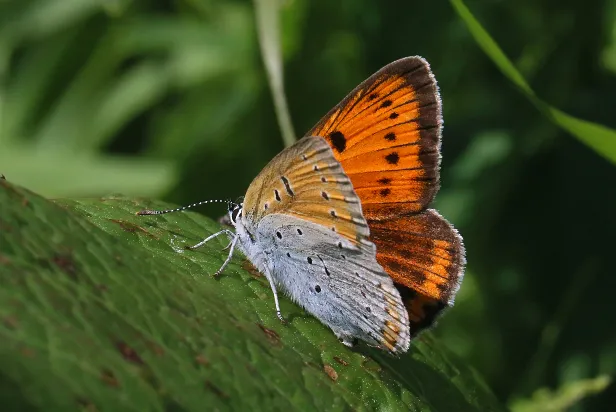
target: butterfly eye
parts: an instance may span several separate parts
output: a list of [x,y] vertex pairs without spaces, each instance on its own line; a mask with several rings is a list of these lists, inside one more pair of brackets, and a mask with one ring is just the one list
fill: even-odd
[[238,205],[236,205],[233,209],[231,213],[231,219],[233,223],[236,223],[237,219],[241,217],[242,209],[242,207]]

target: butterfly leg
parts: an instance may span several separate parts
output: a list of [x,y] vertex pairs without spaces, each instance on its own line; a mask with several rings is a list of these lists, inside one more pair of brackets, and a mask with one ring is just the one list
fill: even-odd
[[209,236],[205,239],[198,243],[192,246],[188,246],[187,249],[196,249],[202,246],[212,239],[222,234],[225,234],[231,238],[235,238],[236,234],[231,231],[232,230],[224,229]]
[[214,277],[216,277],[220,275],[227,265],[228,265],[232,258],[234,250],[239,238],[239,236],[235,235],[234,236],[229,246],[229,252],[227,257],[225,261],[221,267],[215,272]]
[[274,281],[268,269],[266,268],[264,272],[272,290],[274,297],[275,304],[276,310],[276,314],[279,319],[283,324],[287,323],[286,319],[282,316],[279,304],[278,296],[276,286]]

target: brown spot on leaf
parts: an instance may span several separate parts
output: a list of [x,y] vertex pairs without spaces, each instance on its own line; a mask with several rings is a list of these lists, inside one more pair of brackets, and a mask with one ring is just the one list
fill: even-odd
[[246,363],[245,366],[248,371],[251,375],[255,375],[259,374],[259,370],[252,364],[250,363]]
[[77,281],[77,272],[75,264],[70,254],[57,254],[52,258],[52,262],[60,269],[70,277],[73,281]]
[[147,341],[146,344],[150,350],[158,356],[162,356],[165,354],[164,349],[155,343],[150,341]]
[[109,220],[119,225],[121,228],[123,230],[130,233],[134,233],[139,231],[144,233],[150,237],[157,239],[156,236],[155,236],[142,227],[131,222],[126,221],[118,219],[111,219]]
[[12,226],[11,226],[6,222],[0,219],[0,231],[11,233],[13,230]]
[[31,358],[35,357],[36,353],[32,349],[25,346],[22,346],[19,350],[19,351],[22,355],[26,357]]
[[123,358],[128,361],[136,364],[143,365],[144,363],[140,356],[138,355],[136,351],[123,341],[119,341],[116,343],[116,347],[120,352]]
[[328,375],[331,380],[335,382],[338,378],[338,374],[337,373],[333,367],[327,364],[324,364],[323,368],[324,372]]
[[79,406],[82,411],[89,412],[98,412],[99,410],[95,405],[93,402],[88,399],[80,397],[77,397],[76,400],[77,405]]
[[109,219],[113,222],[116,223],[125,231],[133,233],[139,230],[143,230],[136,225],[130,222],[125,221],[117,219]]
[[206,367],[209,366],[210,363],[208,359],[203,356],[203,355],[200,354],[195,357],[195,361],[198,365]]
[[348,366],[349,363],[343,359],[335,355],[333,359],[340,364],[344,366]]
[[114,387],[119,387],[119,382],[112,371],[108,369],[103,369],[101,372],[101,376],[100,376],[102,381],[109,386]]
[[280,338],[276,331],[273,330],[268,328],[261,324],[257,324],[259,327],[265,334],[270,342],[275,345],[280,345]]
[[205,382],[205,386],[206,390],[210,390],[220,398],[224,399],[228,399],[229,395],[224,392],[219,388],[212,383],[212,382],[208,380],[206,381]]
[[263,277],[263,276],[253,264],[252,264],[248,259],[244,260],[241,267],[254,277],[259,278]]
[[19,325],[19,323],[16,317],[11,315],[7,315],[9,316],[4,317],[2,322],[4,326],[8,328],[9,329],[16,329]]

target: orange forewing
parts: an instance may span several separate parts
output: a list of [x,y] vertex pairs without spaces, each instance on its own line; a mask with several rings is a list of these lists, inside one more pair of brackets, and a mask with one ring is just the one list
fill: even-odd
[[400,292],[408,312],[412,336],[430,326],[442,310],[452,304],[463,275],[465,255],[462,239],[454,228],[434,210],[426,210],[439,188],[440,144],[442,123],[440,99],[436,82],[426,61],[418,57],[408,57],[389,64],[362,83],[324,117],[307,135],[324,137],[333,149],[335,157],[342,165],[361,201],[363,213],[368,223],[372,241],[377,245],[377,260],[392,278]]
[[409,57],[389,64],[362,83],[306,134],[324,137],[333,149],[336,159],[340,161],[362,203],[363,215],[369,220],[381,219],[400,214],[416,213],[426,208],[438,190],[439,180],[441,105],[435,80],[426,61],[417,57]]

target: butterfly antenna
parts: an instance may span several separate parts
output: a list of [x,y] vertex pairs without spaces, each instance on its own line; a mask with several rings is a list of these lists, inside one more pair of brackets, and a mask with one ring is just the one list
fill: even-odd
[[162,210],[147,210],[149,209],[142,210],[136,213],[136,215],[157,215],[169,213],[182,211],[198,206],[205,204],[212,203],[228,203],[231,201],[227,200],[213,199],[215,200],[208,200],[199,202],[185,206],[179,207],[174,209]]

